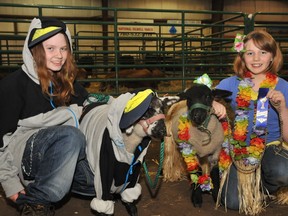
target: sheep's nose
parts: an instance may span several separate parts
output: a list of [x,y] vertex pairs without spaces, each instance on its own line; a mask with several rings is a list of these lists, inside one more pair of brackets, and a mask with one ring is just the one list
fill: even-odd
[[167,135],[166,128],[164,121],[165,120],[160,120],[152,130],[152,136],[155,138],[159,139],[163,139],[165,135],[166,136]]
[[196,125],[198,126],[202,124],[205,120],[207,116],[207,114],[206,110],[200,109],[196,109],[192,111],[191,110],[190,117],[191,121]]

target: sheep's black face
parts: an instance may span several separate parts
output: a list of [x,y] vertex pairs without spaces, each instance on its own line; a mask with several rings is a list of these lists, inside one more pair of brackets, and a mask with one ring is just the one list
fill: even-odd
[[166,128],[164,120],[165,116],[164,115],[164,106],[162,100],[156,96],[153,96],[152,100],[148,109],[142,117],[141,121],[146,122],[142,124],[147,126],[146,132],[148,136],[152,137],[156,139],[163,139],[166,134]]
[[201,126],[210,113],[210,110],[212,106],[213,97],[211,89],[205,85],[199,84],[194,84],[191,88],[187,89],[181,96],[185,99],[187,100],[187,106],[189,111],[188,115],[191,122],[196,126]]

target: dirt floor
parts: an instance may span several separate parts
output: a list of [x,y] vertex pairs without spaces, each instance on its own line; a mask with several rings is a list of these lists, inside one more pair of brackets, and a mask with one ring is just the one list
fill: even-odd
[[[137,204],[139,216],[220,216],[224,215],[229,216],[236,216],[240,214],[237,211],[227,210],[227,213],[223,207],[221,207],[216,210],[212,197],[209,195],[204,195],[202,208],[194,208],[190,201],[190,192],[188,184],[186,181],[171,183],[162,183],[160,188],[156,197],[152,198],[144,181],[140,181],[142,182],[143,189],[141,198]],[[77,197],[71,197],[69,200],[56,210],[56,216],[91,216],[96,215],[91,212],[89,205],[91,200]],[[271,203],[260,216],[287,216],[288,210],[288,206],[282,206]],[[0,216],[16,216],[20,214],[9,204],[8,206],[2,195],[0,198]],[[120,202],[116,202],[115,209],[115,216],[128,216],[126,210]]]
[[[155,190],[150,190],[143,170],[140,180],[142,187],[142,195],[137,204],[139,216],[216,216],[224,215],[229,216],[235,216],[239,215],[238,211],[227,210],[227,213],[222,206],[215,210],[215,204],[211,195],[207,194],[203,195],[203,204],[201,208],[195,208],[190,201],[191,192],[188,181],[185,180],[177,182],[164,182],[160,180],[159,187]],[[69,196],[64,202],[57,206],[56,212],[56,216],[90,216],[97,215],[90,210],[90,199],[86,197]],[[152,144],[150,147],[146,156],[146,163],[152,180],[153,180],[158,167],[157,162],[159,158],[159,146]],[[278,205],[274,203],[270,203],[264,212],[259,215],[262,216],[288,216],[288,206]],[[17,216],[19,214],[12,204],[5,199],[0,186],[0,216]],[[116,201],[115,206],[115,212],[114,216],[129,216],[125,208],[120,201]]]

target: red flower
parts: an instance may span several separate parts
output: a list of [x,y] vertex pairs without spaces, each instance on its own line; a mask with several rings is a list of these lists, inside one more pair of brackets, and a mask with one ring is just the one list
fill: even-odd
[[233,150],[236,156],[237,155],[243,155],[248,154],[247,148],[245,147],[243,148],[236,148]]
[[252,78],[252,73],[248,71],[247,70],[244,74],[244,77],[247,78]]
[[271,83],[275,82],[277,78],[277,76],[276,75],[271,73],[267,73],[266,76],[267,81]]
[[208,181],[210,177],[206,174],[205,175],[199,176],[198,181],[199,184],[203,184],[207,181]]
[[250,103],[250,101],[247,101],[238,96],[236,97],[236,101],[239,107],[249,107]]
[[219,159],[220,157],[221,161],[226,162],[230,162],[231,160],[230,154],[229,156],[223,149],[222,149],[220,153]]
[[255,146],[259,148],[264,148],[265,147],[264,144],[264,139],[258,137],[254,137],[256,138],[251,139],[250,144],[253,146]]
[[190,136],[189,132],[189,128],[187,127],[185,127],[185,128],[178,132],[178,136],[180,140],[187,140],[185,141],[189,140]]
[[189,172],[193,171],[197,171],[198,169],[198,164],[196,163],[190,163],[188,164],[187,165],[187,171]]
[[233,139],[239,141],[243,141],[244,142],[245,141],[247,136],[245,135],[247,134],[242,135],[238,134],[234,134],[233,137]]
[[228,130],[229,126],[228,122],[226,121],[224,121],[220,124],[222,124],[222,127],[224,131]]

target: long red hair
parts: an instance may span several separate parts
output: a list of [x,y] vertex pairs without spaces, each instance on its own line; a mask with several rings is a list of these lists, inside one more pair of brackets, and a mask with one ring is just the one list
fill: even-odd
[[[53,102],[57,105],[61,106],[62,105],[68,105],[74,92],[73,84],[76,77],[78,69],[72,54],[70,46],[67,38],[64,33],[68,49],[68,53],[66,61],[60,71],[56,73],[50,73],[46,65],[46,57],[44,49],[42,43],[39,44],[32,48],[31,50],[35,63],[35,69],[37,72],[42,90],[42,92],[50,97],[53,97]],[[51,81],[53,85],[53,91],[52,96],[49,90]]]

